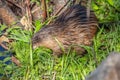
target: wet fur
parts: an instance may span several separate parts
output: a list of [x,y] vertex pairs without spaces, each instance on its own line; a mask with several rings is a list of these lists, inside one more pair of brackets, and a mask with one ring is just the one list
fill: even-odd
[[73,46],[73,48],[77,53],[78,54],[83,54],[85,52],[84,48],[80,47],[81,45],[90,46],[92,44],[92,40],[96,33],[97,29],[97,25],[98,25],[96,16],[95,15],[93,11],[90,12],[90,17],[88,21],[86,7],[79,5],[74,5],[69,8],[59,16],[58,17],[54,22],[48,25],[43,27],[39,32],[35,33],[33,37],[32,38],[33,49],[34,48],[41,46],[44,46],[53,50],[54,55],[60,56],[63,52],[60,47],[57,41],[59,41],[62,45],[64,48],[66,52],[71,45],[76,45],[78,46]]

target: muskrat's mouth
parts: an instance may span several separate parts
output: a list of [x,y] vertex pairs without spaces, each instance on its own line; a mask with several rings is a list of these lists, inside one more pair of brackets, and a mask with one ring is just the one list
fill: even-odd
[[32,48],[35,49],[40,46],[38,45],[40,44],[32,44]]

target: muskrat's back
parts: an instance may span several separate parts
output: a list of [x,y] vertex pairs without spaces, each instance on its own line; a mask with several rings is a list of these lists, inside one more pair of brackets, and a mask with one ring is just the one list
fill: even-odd
[[88,20],[86,7],[79,5],[73,5],[64,12],[59,16],[58,17],[54,22],[48,25],[43,27],[39,32],[35,33],[32,39],[33,48],[35,48],[39,46],[44,46],[53,50],[54,55],[60,56],[63,52],[61,49],[59,44],[57,43],[61,43],[64,48],[65,51],[67,51],[70,46],[73,45],[75,45],[71,47],[76,51],[77,54],[82,54],[86,51],[81,47],[80,47],[81,45],[90,46],[92,44],[92,40],[95,35],[96,31],[97,31],[97,27],[98,23],[97,24],[97,19],[93,11],[90,11],[90,15]]

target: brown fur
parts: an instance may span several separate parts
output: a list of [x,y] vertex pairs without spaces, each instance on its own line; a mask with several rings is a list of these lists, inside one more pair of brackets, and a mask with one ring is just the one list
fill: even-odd
[[81,45],[90,46],[92,44],[92,40],[96,33],[97,29],[97,25],[98,25],[96,16],[95,15],[93,11],[90,12],[90,16],[89,21],[86,15],[87,15],[86,11],[87,12],[85,7],[80,5],[74,5],[69,8],[58,17],[54,22],[49,25],[43,27],[39,32],[35,33],[32,39],[33,48],[35,48],[39,46],[44,46],[53,50],[54,55],[60,56],[63,52],[60,47],[58,43],[59,42],[61,43],[64,48],[65,51],[69,49],[68,48],[72,45],[76,45],[78,46],[73,46],[73,49],[76,50],[77,54],[82,54],[86,51],[81,47],[79,46]]

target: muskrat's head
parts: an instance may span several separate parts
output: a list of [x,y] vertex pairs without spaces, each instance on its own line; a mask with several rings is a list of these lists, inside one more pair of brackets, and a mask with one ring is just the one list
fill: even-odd
[[40,32],[36,33],[32,38],[32,45],[34,49],[40,46],[45,46],[47,43],[47,39],[49,42],[49,36],[48,38],[46,34],[41,35]]
[[38,32],[33,35],[32,39],[32,43],[33,49],[37,48],[37,47],[41,46],[49,48],[52,48],[54,45],[54,39],[53,38],[51,28],[53,27],[51,27],[47,26],[49,27],[44,27]]

